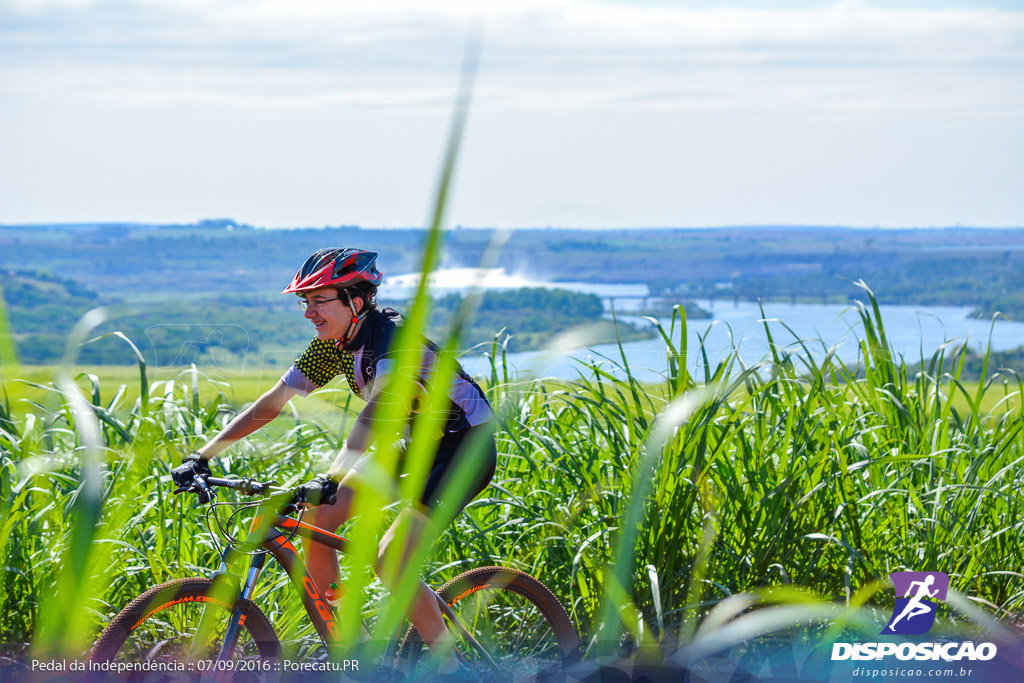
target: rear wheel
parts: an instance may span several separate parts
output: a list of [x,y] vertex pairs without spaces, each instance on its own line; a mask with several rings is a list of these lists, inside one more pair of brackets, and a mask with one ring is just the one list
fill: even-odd
[[[193,680],[197,674],[211,669],[209,662],[214,662],[224,641],[232,605],[211,590],[212,580],[198,577],[174,580],[147,590],[117,614],[98,639],[91,654],[91,661],[112,663],[111,671],[119,671],[130,680]],[[274,670],[273,660],[280,659],[280,644],[270,622],[258,607],[247,601],[242,603],[243,620],[232,660],[221,670],[234,680],[255,680]]]
[[[476,647],[459,633],[456,627],[449,626],[458,655],[468,669],[485,680],[498,680],[516,683],[530,681],[557,670],[579,658],[579,642],[571,622],[563,607],[545,586],[529,575],[514,569],[498,567],[485,567],[468,571],[447,582],[438,592],[458,620],[479,643],[497,666],[497,672]],[[400,646],[396,666],[412,681],[434,669],[428,652],[415,628],[409,628]]]

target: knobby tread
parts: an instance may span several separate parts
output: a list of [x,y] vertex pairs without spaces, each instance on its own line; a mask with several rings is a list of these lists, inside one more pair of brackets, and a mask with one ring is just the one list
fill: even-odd
[[[551,591],[541,582],[525,572],[513,568],[497,566],[487,566],[469,570],[453,578],[444,584],[437,592],[445,602],[449,605],[466,590],[486,583],[495,576],[499,574],[509,578],[503,579],[506,589],[515,592],[529,599],[548,620],[563,651],[566,663],[573,661],[579,656],[579,641],[571,621],[565,609]],[[401,667],[405,658],[411,650],[420,648],[421,639],[414,627],[410,626],[404,635],[398,650],[395,667]]]
[[[188,577],[169,581],[148,589],[133,600],[116,615],[97,640],[90,655],[92,661],[100,662],[112,660],[126,640],[132,628],[151,606],[157,595],[162,595],[168,599],[207,595],[213,583],[211,579],[203,577]],[[281,652],[280,642],[269,620],[260,609],[249,601],[245,601],[242,607],[245,618],[244,629],[248,631],[256,643],[262,657],[267,658],[280,658]]]

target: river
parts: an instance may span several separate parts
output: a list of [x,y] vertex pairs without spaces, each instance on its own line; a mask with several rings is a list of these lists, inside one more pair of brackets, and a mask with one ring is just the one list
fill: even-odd
[[[884,305],[880,307],[887,337],[893,349],[910,363],[926,360],[944,343],[967,341],[972,348],[985,348],[991,331],[991,350],[1008,350],[1024,344],[1024,323],[1001,320],[992,325],[991,320],[968,319],[969,307]],[[858,358],[858,340],[864,338],[864,331],[856,307],[848,304],[809,304],[765,303],[763,316],[777,345],[799,351],[798,340],[806,340],[812,354],[821,359],[833,345],[839,358],[848,362]],[[713,319],[689,321],[687,367],[693,369],[699,361],[696,352],[702,336],[711,366],[737,348],[744,363],[752,366],[770,353],[758,303],[715,300],[695,302],[712,313]],[[529,352],[509,354],[508,361],[515,370],[529,375],[567,379],[577,377],[580,366],[578,360],[599,361],[606,357],[621,363],[623,351],[635,377],[645,381],[656,381],[667,368],[665,343],[659,338],[624,343],[621,351],[612,343],[552,352]],[[545,283],[529,282],[531,286],[555,287],[607,296],[633,297],[637,299],[616,299],[616,310],[631,311],[648,292],[644,284],[600,285],[585,283]],[[461,358],[465,368],[472,374],[490,374],[490,360],[481,356]],[[523,286],[522,280],[498,272],[488,276],[496,289]],[[442,275],[443,291],[461,291],[457,281]],[[639,316],[626,314],[619,318],[642,326],[653,326],[649,321]],[[668,331],[668,319],[660,321]],[[621,376],[610,363],[609,369]]]

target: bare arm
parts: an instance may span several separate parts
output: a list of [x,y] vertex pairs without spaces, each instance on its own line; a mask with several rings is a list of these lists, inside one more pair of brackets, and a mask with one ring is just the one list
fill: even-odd
[[204,458],[209,460],[236,441],[248,435],[269,423],[279,415],[285,405],[297,392],[279,380],[274,386],[236,416],[222,431],[196,451]]
[[366,405],[357,417],[343,447],[339,452],[326,474],[332,478],[338,480],[342,478],[359,458],[370,446],[374,439],[374,418],[380,406],[386,399],[387,393],[384,389],[384,382],[378,380],[374,391]]

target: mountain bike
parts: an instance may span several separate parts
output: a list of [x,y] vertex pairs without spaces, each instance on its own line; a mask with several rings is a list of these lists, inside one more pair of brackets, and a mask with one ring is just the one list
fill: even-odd
[[[321,588],[312,581],[292,540],[299,536],[346,553],[349,542],[343,537],[302,521],[303,511],[295,503],[297,489],[284,489],[252,479],[228,479],[199,475],[192,489],[207,506],[205,517],[213,539],[224,539],[219,569],[210,577],[180,578],[149,588],[123,608],[104,630],[92,649],[91,660],[122,673],[149,675],[155,670],[176,670],[191,674],[227,672],[260,678],[264,675],[297,670],[282,659],[282,646],[273,626],[252,596],[269,554],[284,568],[320,640],[328,647],[337,642],[337,627],[331,605]],[[554,595],[540,581],[516,569],[488,565],[461,573],[434,592],[451,634],[456,653],[467,669],[485,680],[523,681],[555,671],[579,658],[579,642],[568,615]],[[402,637],[391,638],[378,669],[399,672],[411,680],[421,672],[426,650],[417,632],[410,625]],[[236,516],[247,510],[255,512],[246,535],[241,541],[230,534]],[[255,502],[217,502],[217,487],[232,489],[246,496],[262,496]],[[252,557],[243,581],[228,569],[241,553]],[[234,506],[226,525],[218,510],[225,506]]]

